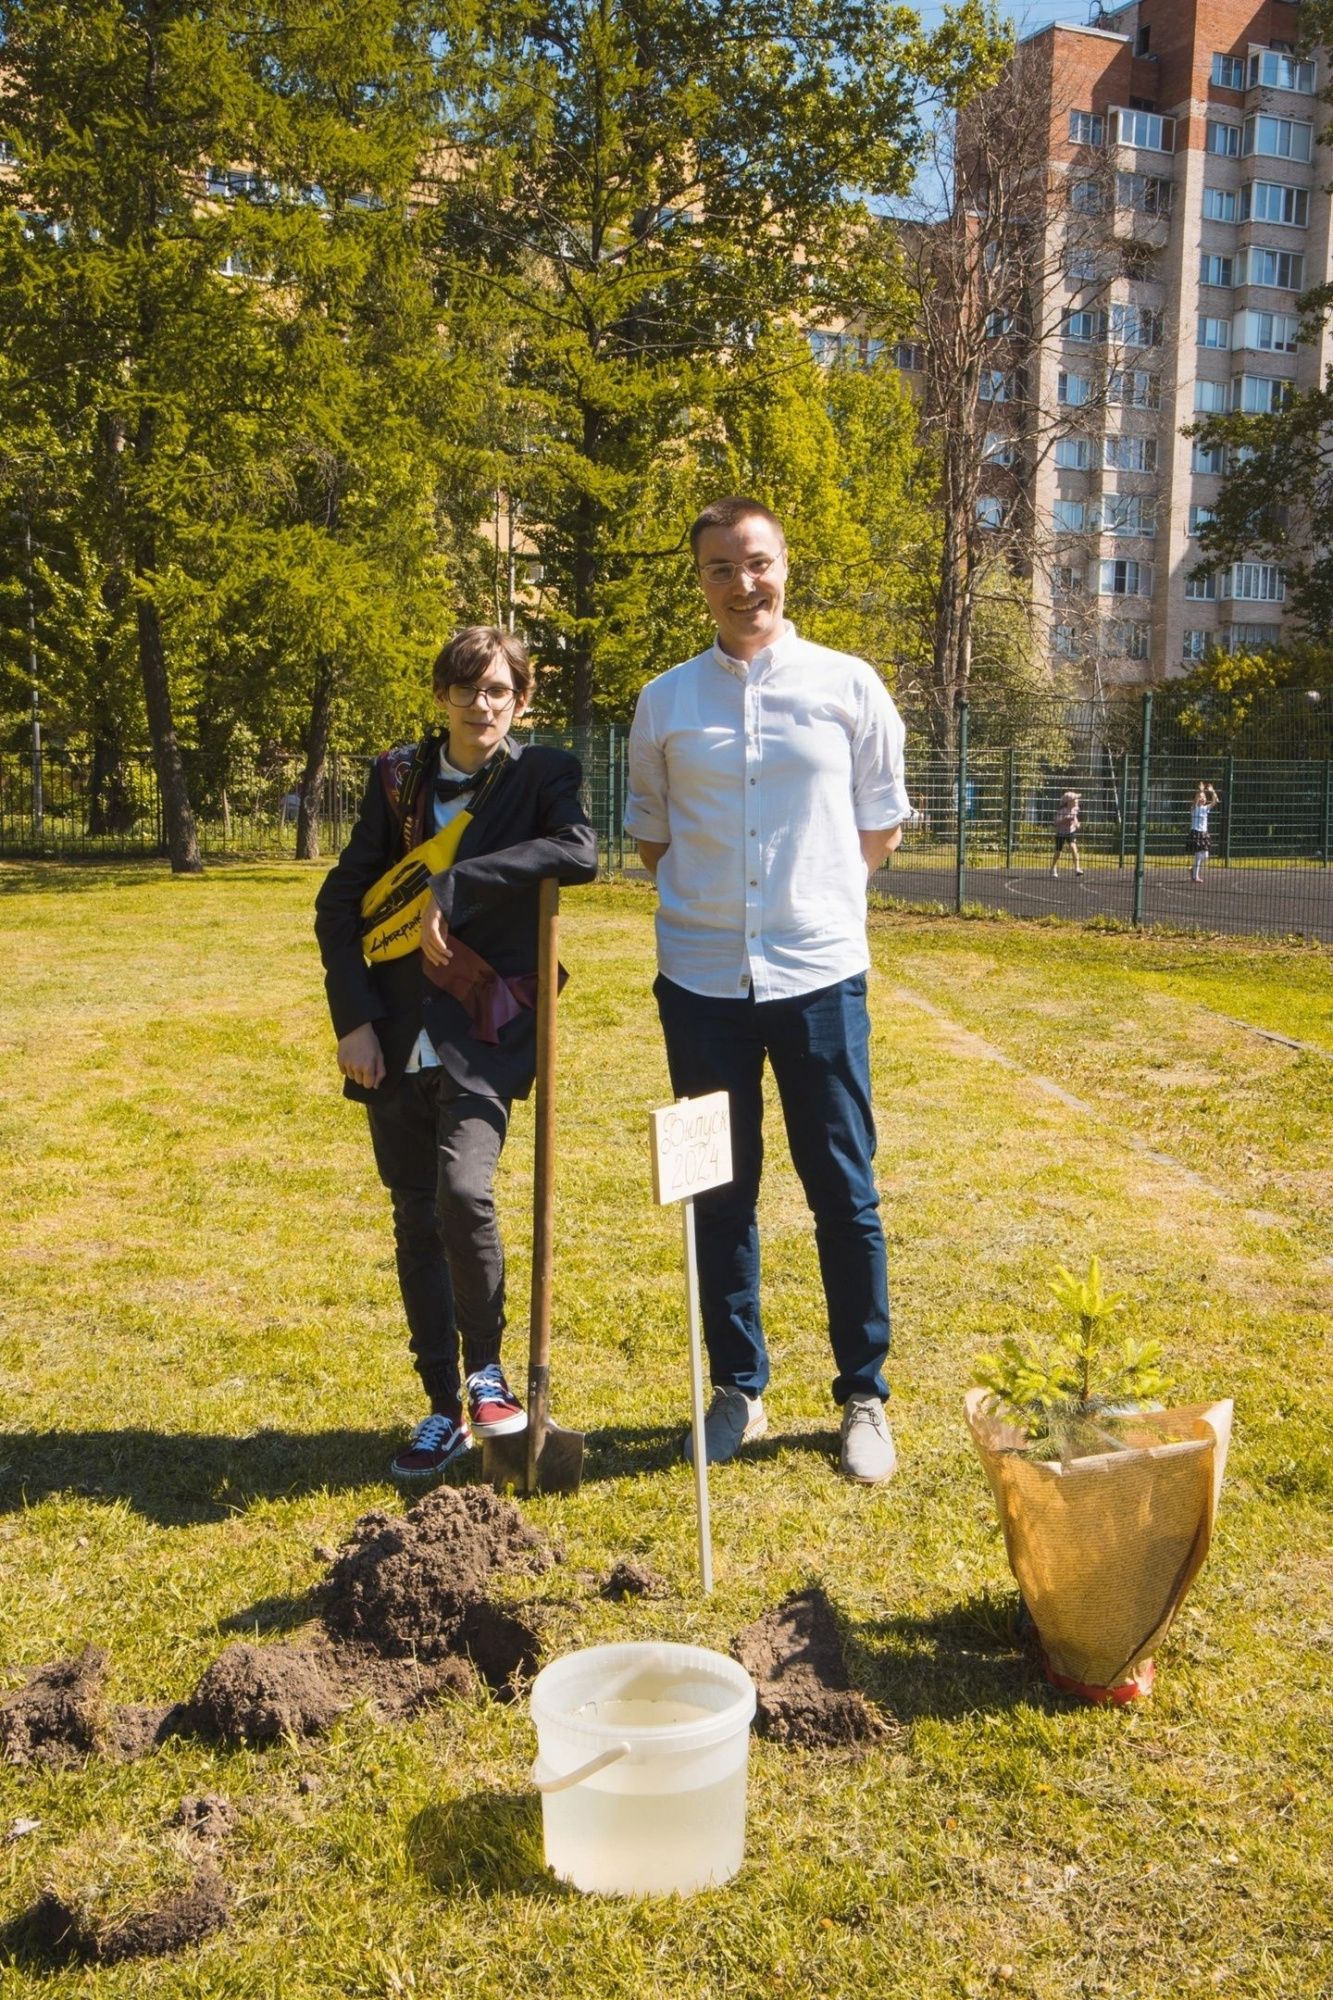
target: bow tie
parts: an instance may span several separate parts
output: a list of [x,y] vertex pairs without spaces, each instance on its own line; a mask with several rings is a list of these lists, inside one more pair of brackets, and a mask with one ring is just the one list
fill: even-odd
[[457,779],[436,777],[434,781],[434,796],[438,802],[447,803],[465,794],[475,790],[483,775],[483,770]]

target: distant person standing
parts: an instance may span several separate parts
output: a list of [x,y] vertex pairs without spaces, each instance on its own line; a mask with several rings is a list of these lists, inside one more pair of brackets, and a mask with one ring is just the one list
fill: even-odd
[[1199,780],[1191,807],[1191,822],[1186,844],[1186,852],[1191,858],[1190,883],[1195,886],[1201,885],[1203,869],[1210,850],[1209,819],[1210,811],[1221,806],[1221,797],[1210,783]]
[[1073,859],[1076,877],[1083,875],[1077,842],[1079,823],[1080,794],[1076,791],[1068,790],[1063,793],[1054,817],[1054,852],[1051,874],[1053,878],[1059,874],[1059,862],[1062,851],[1067,846]]
[[890,1318],[886,1252],[873,1167],[876,1139],[868,1062],[866,879],[898,844],[911,809],[903,777],[904,725],[871,666],[801,638],[784,615],[787,545],[781,522],[763,504],[737,495],[704,508],[689,532],[697,577],[716,628],[712,645],[648,683],[640,695],[630,738],[627,827],[657,885],[658,1004],[673,1088],[679,1095],[730,1093],[734,1179],[698,1198],[696,1220],[702,1316],[714,1393],[704,1424],[706,1459],[721,1464],[764,1433],[769,1360],[760,1314],[757,1206],[763,1157],[763,1072],[773,1069],[794,1164],[813,1214],[841,1418],[841,1470],[852,1481],[877,1484],[895,1471],[896,1452],[884,1409]]

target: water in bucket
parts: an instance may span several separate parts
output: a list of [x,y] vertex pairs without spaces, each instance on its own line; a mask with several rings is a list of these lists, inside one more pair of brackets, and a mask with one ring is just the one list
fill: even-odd
[[698,1648],[648,1642],[594,1648],[553,1663],[533,1683],[532,1710],[540,1741],[534,1776],[542,1792],[546,1860],[556,1874],[587,1891],[618,1894],[686,1893],[731,1879],[743,1860],[749,1727],[756,1699],[745,1671],[727,1657]]

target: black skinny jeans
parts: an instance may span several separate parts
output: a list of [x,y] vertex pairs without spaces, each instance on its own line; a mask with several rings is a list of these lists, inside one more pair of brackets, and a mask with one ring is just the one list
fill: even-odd
[[465,1374],[498,1360],[505,1320],[505,1267],[493,1196],[494,1176],[506,1136],[511,1105],[507,1100],[462,1092],[443,1068],[427,1068],[405,1075],[388,1095],[366,1105],[377,1168],[392,1200],[397,1270],[414,1362],[433,1411],[461,1416],[460,1341]]

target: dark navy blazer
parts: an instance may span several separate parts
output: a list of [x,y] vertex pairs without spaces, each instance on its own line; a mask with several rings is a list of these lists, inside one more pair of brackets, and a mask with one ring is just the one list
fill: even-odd
[[[317,894],[315,923],[333,1026],[339,1038],[367,1021],[374,1024],[384,1052],[387,1076],[374,1093],[346,1080],[345,1095],[364,1102],[396,1089],[423,1025],[450,1075],[466,1089],[506,1098],[527,1097],[535,1075],[535,1014],[528,1008],[501,1030],[498,1046],[474,1038],[465,1007],[425,978],[420,951],[372,967],[362,954],[360,907],[363,895],[403,853],[401,829],[376,766],[372,768],[356,825],[346,846]],[[596,835],[578,797],[582,770],[576,758],[560,749],[508,742],[508,767],[464,832],[454,862],[431,881],[448,927],[502,975],[534,975],[537,963],[538,887],[542,877],[555,876],[563,886],[589,882],[596,874]]]

